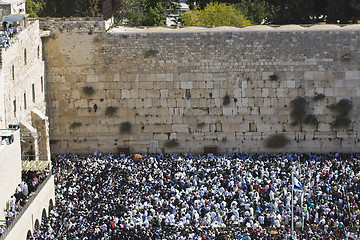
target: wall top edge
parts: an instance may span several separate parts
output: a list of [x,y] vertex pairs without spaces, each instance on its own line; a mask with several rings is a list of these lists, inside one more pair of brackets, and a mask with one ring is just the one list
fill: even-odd
[[214,32],[229,32],[227,31],[235,32],[239,31],[240,32],[263,31],[325,31],[340,31],[360,31],[360,24],[345,25],[325,24],[318,24],[316,25],[283,25],[279,26],[261,25],[257,25],[240,27],[232,26],[210,27],[189,27],[177,28],[155,27],[132,28],[130,27],[115,27],[108,31],[110,32],[115,33],[136,33],[159,32]]

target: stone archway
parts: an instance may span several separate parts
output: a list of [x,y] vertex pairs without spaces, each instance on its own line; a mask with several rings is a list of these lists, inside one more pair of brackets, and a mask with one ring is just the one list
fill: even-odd
[[39,142],[39,147],[42,151],[39,151],[39,160],[48,161],[52,160],[51,159],[50,153],[49,132],[49,126],[48,117],[40,111],[34,108],[31,112],[31,117],[32,125],[41,136],[41,138]]
[[22,121],[18,124],[20,125],[21,137],[21,142],[22,160],[39,160],[39,153],[38,155],[39,149],[39,135],[37,134],[37,130],[33,127],[32,127],[30,123],[23,121]]

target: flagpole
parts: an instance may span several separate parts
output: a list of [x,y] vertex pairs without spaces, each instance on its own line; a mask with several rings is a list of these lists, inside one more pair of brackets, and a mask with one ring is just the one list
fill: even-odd
[[293,240],[294,238],[294,213],[293,215],[294,211],[293,209],[294,205],[294,167],[292,170],[292,199],[291,214],[291,234]]

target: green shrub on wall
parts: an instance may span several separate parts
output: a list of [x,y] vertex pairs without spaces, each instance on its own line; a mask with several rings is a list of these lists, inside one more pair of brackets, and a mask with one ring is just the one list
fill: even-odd
[[125,122],[121,123],[120,128],[120,133],[131,133],[132,125],[131,123],[127,121],[128,122]]
[[307,115],[304,121],[305,124],[312,125],[316,126],[318,123],[319,122],[315,115],[311,114],[309,115]]
[[70,125],[70,129],[73,129],[78,128],[82,126],[82,123],[78,122],[74,122]]
[[86,87],[82,87],[82,91],[84,95],[88,96],[92,96],[95,92],[95,90],[90,86],[91,87],[87,86],[84,86]]
[[293,125],[301,124],[305,119],[307,113],[306,109],[307,105],[307,102],[305,98],[303,97],[297,97],[290,102],[290,104],[292,108],[290,115],[293,121]]
[[281,134],[276,134],[269,136],[265,141],[265,146],[268,148],[274,149],[281,148],[285,147],[290,142],[288,138],[285,135]]
[[176,140],[169,140],[165,142],[164,145],[165,148],[175,148],[179,146],[180,145],[178,141]]
[[353,107],[352,101],[349,99],[343,99],[341,100],[335,104],[329,106],[330,110],[336,113],[335,119],[332,125],[332,127],[337,128],[346,128],[350,126],[351,122],[350,116],[349,115]]
[[105,111],[105,116],[110,117],[116,116],[115,115],[117,111],[117,108],[116,107],[108,106]]
[[278,80],[278,76],[274,74],[269,76],[270,81],[277,81]]
[[159,51],[158,50],[150,49],[146,51],[145,50],[144,56],[145,58],[154,57],[158,54]]
[[230,104],[230,96],[227,94],[226,94],[223,99],[223,105],[226,106]]
[[321,94],[318,94],[315,96],[313,98],[314,101],[319,101],[325,98],[326,96],[324,94],[320,93]]

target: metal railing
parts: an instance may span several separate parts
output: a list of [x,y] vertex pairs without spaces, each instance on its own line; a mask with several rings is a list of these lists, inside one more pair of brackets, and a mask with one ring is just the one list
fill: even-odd
[[40,192],[48,182],[52,175],[53,175],[51,171],[50,171],[49,175],[46,178],[40,185],[34,193],[29,199],[27,203],[25,205],[15,217],[15,218],[9,225],[6,229],[2,236],[1,235],[0,240],[4,240],[11,231],[14,226],[16,225],[19,220],[24,214],[28,208],[36,198]]

